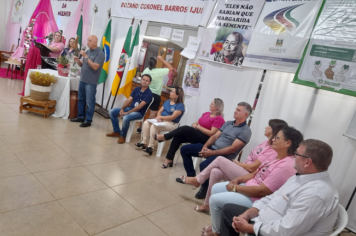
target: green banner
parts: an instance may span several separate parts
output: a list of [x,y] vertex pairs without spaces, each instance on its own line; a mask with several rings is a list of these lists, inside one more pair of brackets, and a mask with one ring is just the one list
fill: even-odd
[[308,44],[305,49],[297,71],[294,78],[293,83],[299,84],[352,96],[356,96],[356,32],[354,32],[354,22],[349,19],[354,19],[354,12],[356,12],[356,4],[352,4],[348,1],[336,0],[325,0],[320,10],[316,24]]

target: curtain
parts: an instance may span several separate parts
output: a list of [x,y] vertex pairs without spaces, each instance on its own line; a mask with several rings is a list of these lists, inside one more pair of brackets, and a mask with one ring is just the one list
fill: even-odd
[[[321,140],[329,144],[333,150],[333,160],[329,169],[329,173],[339,191],[340,199],[340,203],[345,207],[352,192],[356,185],[354,180],[356,176],[355,170],[356,166],[356,141],[343,136],[356,109],[356,98],[349,96],[316,89],[291,83],[295,74],[267,71],[262,89],[252,122],[251,127],[253,133],[251,142],[245,149],[242,160],[245,160],[250,150],[266,139],[264,136],[264,129],[268,124],[269,119],[277,118],[285,120],[288,124],[295,127],[303,133],[305,139],[311,138]],[[356,198],[348,211],[349,217],[349,228],[355,230],[356,228]]]

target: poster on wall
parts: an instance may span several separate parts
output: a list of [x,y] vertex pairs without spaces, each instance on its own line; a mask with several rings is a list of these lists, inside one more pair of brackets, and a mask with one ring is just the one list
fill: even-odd
[[349,95],[356,96],[356,31],[354,30],[356,26],[356,17],[354,13],[356,10],[356,4],[352,2],[340,0],[326,0],[325,4],[311,36],[310,42],[305,50],[298,70],[294,78],[293,83],[299,84]]
[[212,14],[211,19],[205,31],[198,54],[198,58],[234,66],[241,66],[251,39],[251,35],[264,3],[264,1],[258,0],[220,0],[217,4]]
[[24,2],[24,0],[15,0],[13,3],[13,5],[11,15],[11,22],[15,23],[22,22],[22,9]]
[[202,63],[194,62],[194,60],[188,60],[186,65],[185,72],[183,79],[183,82],[182,87],[184,91],[185,94],[191,96],[199,97],[200,91],[200,86],[203,76],[204,64]]
[[307,43],[323,0],[302,0],[296,1],[274,0],[267,0],[264,6],[253,32],[252,37],[242,66],[259,68],[263,69],[295,73],[298,67],[304,49]]
[[[54,16],[56,18],[56,22],[60,30],[66,30],[68,23],[70,23],[75,17],[74,13],[79,6],[79,0],[76,1],[72,0],[51,0],[52,7]],[[66,35],[66,32],[63,33],[68,37],[66,38],[73,36],[71,35]],[[74,26],[77,27],[77,26],[78,25]]]

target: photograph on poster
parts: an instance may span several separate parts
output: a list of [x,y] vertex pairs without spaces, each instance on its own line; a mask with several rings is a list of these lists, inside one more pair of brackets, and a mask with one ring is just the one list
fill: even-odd
[[194,60],[188,60],[186,66],[185,73],[183,78],[183,82],[182,86],[186,95],[194,96],[198,97],[200,93],[200,85],[202,80],[204,64],[200,63],[194,62]]
[[263,7],[264,1],[251,0],[247,3],[244,1],[236,1],[226,0],[224,1],[219,1],[213,13],[208,26],[205,31],[204,37],[202,39],[201,46],[198,53],[198,57],[202,59],[234,66],[241,66],[243,62],[246,51],[249,44],[254,26]]

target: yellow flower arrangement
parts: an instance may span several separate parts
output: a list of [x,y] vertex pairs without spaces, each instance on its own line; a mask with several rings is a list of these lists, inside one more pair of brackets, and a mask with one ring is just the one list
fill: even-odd
[[30,77],[29,75],[32,84],[42,86],[48,87],[52,84],[54,84],[58,81],[57,80],[54,76],[55,75],[51,75],[48,73],[45,74],[38,71],[34,72],[31,72]]

